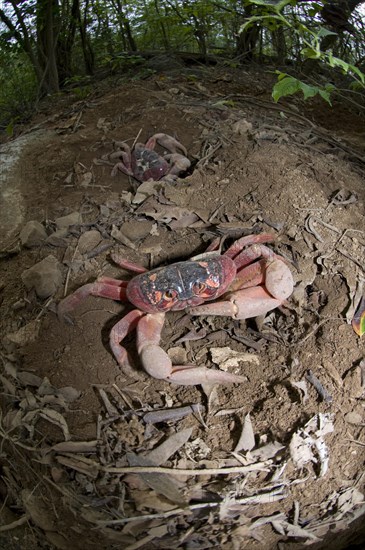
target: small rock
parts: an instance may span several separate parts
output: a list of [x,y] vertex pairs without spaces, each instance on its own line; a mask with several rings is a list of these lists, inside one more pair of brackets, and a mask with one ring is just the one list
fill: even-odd
[[136,245],[127,237],[119,230],[117,226],[113,225],[112,228],[110,235],[115,239],[124,245],[132,249],[136,249]]
[[23,246],[29,248],[39,246],[43,244],[47,237],[46,231],[43,225],[37,221],[33,220],[26,223],[20,233],[20,239]]
[[105,205],[100,205],[100,213],[101,217],[106,218],[108,218],[110,215],[110,208]]
[[150,180],[144,182],[139,186],[135,195],[132,201],[132,204],[140,204],[145,201],[145,199],[152,195],[156,194],[158,189],[162,187],[162,182]]
[[363,420],[362,415],[356,412],[348,412],[344,417],[345,421],[349,423],[350,424],[358,425],[363,423]]
[[80,175],[78,179],[79,179],[78,183],[81,187],[86,188],[90,186],[92,184],[93,180],[93,176],[92,172],[87,172],[81,175]]
[[155,236],[149,235],[145,240],[141,246],[139,247],[139,251],[143,254],[150,254],[157,255],[161,252],[163,248],[162,244],[161,239],[160,237],[156,238]]
[[46,244],[56,247],[61,247],[61,248],[65,247],[69,244],[68,243],[67,239],[68,231],[65,227],[64,229],[59,229],[55,231],[50,235],[48,237],[46,240]]
[[232,129],[235,134],[242,135],[247,135],[247,134],[252,132],[252,124],[245,119],[241,119],[239,120],[233,124]]
[[57,228],[60,229],[68,228],[69,226],[78,224],[82,223],[82,217],[80,213],[78,212],[74,212],[70,214],[62,217],[57,218],[55,221]]
[[29,269],[25,270],[21,275],[22,281],[28,290],[34,288],[38,297],[43,299],[48,297],[55,293],[57,289],[61,286],[63,279],[60,263],[58,261],[54,256],[50,255],[46,257],[46,258]]
[[78,249],[81,254],[85,254],[93,249],[99,244],[102,239],[101,233],[97,230],[89,230],[82,234],[79,239],[78,244]]
[[144,238],[151,233],[153,225],[153,221],[143,220],[138,221],[130,221],[126,222],[121,226],[120,231],[128,238],[132,241],[140,240]]

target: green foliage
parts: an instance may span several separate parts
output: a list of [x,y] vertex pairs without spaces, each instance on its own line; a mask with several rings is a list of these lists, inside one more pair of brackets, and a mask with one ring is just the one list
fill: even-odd
[[34,105],[37,98],[37,84],[35,76],[30,63],[25,55],[19,51],[7,52],[5,54],[0,51],[0,128],[5,129],[9,136],[12,134],[15,123],[26,120],[34,114]]
[[[32,102],[37,100],[37,85],[40,93],[58,92],[59,84],[73,87],[74,93],[81,98],[88,96],[90,83],[82,78],[93,75],[93,68],[107,70],[124,78],[144,78],[151,73],[138,51],[152,50],[158,52],[188,51],[219,56],[227,67],[238,68],[247,60],[276,59],[282,64],[289,60],[296,67],[310,58],[330,70],[333,74],[351,76],[353,81],[348,88],[362,91],[365,85],[364,76],[356,65],[365,55],[365,25],[358,20],[356,27],[359,36],[344,34],[346,39],[338,38],[332,51],[321,49],[322,42],[336,37],[335,33],[321,24],[321,11],[325,5],[336,0],[320,0],[304,2],[293,0],[218,0],[211,2],[204,0],[83,0],[76,4],[73,0],[59,0],[54,3],[54,25],[56,41],[47,47],[48,36],[44,31],[49,23],[46,7],[49,0],[27,0],[23,2],[0,2],[0,120],[4,124],[32,112]],[[329,102],[333,86],[315,86],[300,81],[287,73],[279,73],[278,81],[273,90],[274,100],[300,92],[306,99],[318,95]]]
[[279,71],[275,71],[278,75],[278,82],[273,86],[272,97],[276,103],[282,97],[293,95],[298,92],[302,92],[305,100],[318,94],[327,102],[331,105],[330,96],[331,92],[336,88],[332,84],[328,84],[324,87],[320,87],[312,85],[309,85],[287,74]]
[[[344,74],[349,75],[353,78],[353,83],[365,90],[365,75],[353,64],[333,55],[332,51],[321,51],[321,39],[330,36],[337,36],[334,32],[318,24],[314,29],[298,20],[297,16],[287,10],[288,6],[294,6],[298,4],[298,0],[282,0],[275,4],[271,4],[264,0],[245,0],[246,4],[254,6],[257,13],[249,18],[240,28],[241,33],[256,24],[271,30],[281,27],[296,35],[303,46],[300,53],[303,59],[315,59],[332,68],[339,68]],[[320,87],[307,84],[287,74],[276,71],[278,75],[278,81],[273,88],[272,97],[276,103],[281,97],[292,95],[301,91],[305,100],[318,94],[331,105],[330,95],[336,88],[332,85]],[[311,7],[311,14],[315,15],[321,10],[321,5],[314,3]]]

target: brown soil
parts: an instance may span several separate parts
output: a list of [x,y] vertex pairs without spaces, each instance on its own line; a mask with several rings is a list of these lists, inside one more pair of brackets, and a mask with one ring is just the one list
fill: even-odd
[[[75,211],[82,213],[83,224],[71,228],[60,247],[16,248],[14,241],[5,243],[1,267],[2,335],[8,335],[37,318],[39,337],[16,348],[5,341],[3,352],[3,444],[1,457],[4,479],[1,488],[7,507],[31,527],[21,548],[204,548],[241,549],[302,548],[307,540],[316,548],[345,548],[350,537],[346,527],[362,541],[361,530],[361,501],[343,511],[336,498],[351,489],[364,495],[364,340],[358,337],[349,322],[351,301],[364,278],[363,264],[365,240],[364,211],[364,121],[339,104],[332,109],[316,101],[304,105],[299,99],[278,107],[270,102],[271,75],[219,69],[201,72],[182,71],[181,76],[155,75],[144,81],[99,88],[93,95],[68,107],[49,106],[32,123],[42,130],[41,137],[24,148],[15,168],[26,207],[25,221],[38,219],[52,234],[55,219]],[[233,371],[247,376],[247,382],[204,392],[201,387],[178,386],[148,377],[139,366],[133,333],[125,341],[137,371],[134,378],[119,368],[107,344],[110,329],[130,308],[125,304],[89,296],[73,313],[74,325],[59,322],[54,311],[65,290],[69,293],[102,275],[128,279],[130,273],[115,266],[109,257],[112,252],[150,269],[202,253],[214,237],[226,235],[228,243],[244,234],[263,232],[276,235],[274,249],[288,260],[297,286],[289,302],[263,319],[236,321],[223,317],[191,318],[183,312],[169,313],[164,329],[162,348],[181,347],[188,361],[215,369],[209,349],[225,347],[255,355],[259,362],[243,361]],[[221,475],[170,477],[188,506],[200,503],[200,508],[169,514],[178,505],[160,494],[156,484],[138,476],[95,472],[95,463],[104,467],[128,467],[127,452],[142,456],[175,433],[192,427],[190,441],[159,465],[171,468],[217,468],[241,465],[232,454],[239,440],[244,418],[249,412],[258,448],[275,441],[284,446],[268,471]],[[186,146],[193,168],[174,184],[165,183],[138,208],[129,202],[136,186],[121,172],[112,179],[110,166],[93,162],[112,150],[112,140],[145,140],[155,132],[167,132]],[[329,469],[321,478],[318,465],[310,461],[298,469],[288,451],[292,436],[318,413],[333,415],[334,431],[324,436],[329,456]],[[65,285],[51,300],[42,301],[22,286],[21,273],[51,253],[63,264]],[[25,382],[19,373],[25,371],[47,379],[54,388],[74,387],[80,396],[63,406],[40,399],[40,387]],[[192,415],[181,420],[158,423],[153,429],[142,418],[147,411],[201,403],[204,422]],[[73,442],[99,440],[91,452],[70,453],[52,446],[65,440],[59,419],[36,415],[44,408],[55,411],[65,419]],[[77,247],[81,233],[94,228],[101,230],[104,241],[111,246],[94,257],[80,254]],[[272,491],[276,482],[283,494],[266,502],[228,504],[228,499],[241,499]],[[287,523],[311,530],[315,519],[323,528],[316,540],[290,532]],[[323,399],[306,377],[310,369],[333,399]],[[205,329],[206,337],[176,344],[184,334]],[[113,225],[130,238],[123,243],[111,236]],[[279,518],[259,525],[254,522],[277,514]],[[286,469],[274,483],[273,474],[286,463]],[[294,383],[306,381],[307,397]],[[198,214],[185,224],[184,215]],[[241,461],[248,460],[246,451],[241,452]],[[139,521],[122,521],[140,515]],[[81,467],[83,457],[90,462]]]

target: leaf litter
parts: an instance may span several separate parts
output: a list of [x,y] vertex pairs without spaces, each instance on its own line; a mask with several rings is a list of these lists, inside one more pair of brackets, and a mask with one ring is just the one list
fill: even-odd
[[[16,283],[5,278],[4,353],[0,378],[6,402],[0,428],[4,443],[4,478],[10,500],[57,546],[81,548],[86,540],[100,549],[118,543],[131,548],[211,547],[248,548],[255,539],[267,550],[282,542],[313,544],[348,527],[365,512],[361,454],[363,439],[363,343],[351,328],[362,295],[364,235],[359,229],[362,192],[356,171],[364,170],[358,155],[349,153],[354,171],[334,154],[342,144],[315,127],[303,131],[303,120],[291,113],[283,120],[258,100],[238,95],[230,106],[215,96],[207,81],[203,97],[191,107],[182,107],[165,87],[158,94],[168,99],[168,110],[183,143],[191,144],[191,156],[199,159],[193,173],[173,184],[162,181],[135,188],[121,175],[117,182],[109,179],[109,167],[92,162],[103,155],[108,142],[95,142],[95,128],[106,136],[114,129],[107,112],[85,113],[83,131],[89,142],[90,151],[83,150],[83,161],[58,166],[58,173],[64,173],[61,200],[48,199],[50,211],[42,222],[48,234],[44,248],[19,249],[9,257]],[[286,310],[277,310],[263,322],[259,319],[243,323],[219,318],[168,320],[163,344],[168,348],[173,342],[190,362],[237,371],[248,378],[242,386],[228,390],[216,387],[200,389],[176,388],[148,378],[137,370],[133,380],[118,371],[104,344],[107,332],[126,306],[90,298],[75,315],[74,327],[59,327],[52,312],[61,296],[102,274],[129,279],[131,272],[118,270],[110,260],[110,252],[149,268],[203,253],[211,241],[223,235],[230,239],[269,228],[278,235],[276,249],[292,263],[297,282],[296,291]],[[49,254],[49,246],[62,265],[65,287],[45,303],[19,285],[22,271]],[[149,106],[143,113],[155,128],[161,112],[149,92],[137,86],[132,99],[126,90],[126,104],[133,105],[136,90]],[[78,138],[79,113],[58,126],[65,150]],[[56,223],[73,213],[77,216],[62,228]],[[76,513],[78,536],[73,538],[71,518]],[[128,137],[140,131],[129,118]],[[181,113],[193,124],[181,124]],[[62,530],[61,521],[68,521],[69,531]],[[116,117],[115,97],[109,106]],[[337,178],[331,179],[334,162]]]

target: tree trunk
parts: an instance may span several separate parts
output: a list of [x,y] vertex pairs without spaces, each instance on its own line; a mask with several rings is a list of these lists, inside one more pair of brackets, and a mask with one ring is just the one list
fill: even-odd
[[[240,57],[244,60],[251,61],[253,58],[257,43],[260,33],[260,26],[255,24],[254,24],[238,34],[236,49],[236,55]],[[248,19],[252,14],[252,6],[245,6],[244,9],[245,15]]]
[[38,0],[37,5],[37,39],[38,59],[43,71],[42,77],[41,88],[45,93],[55,93],[59,91],[59,82],[56,52],[58,34],[59,12],[59,6],[57,0]]
[[58,35],[56,55],[57,53],[57,64],[60,84],[62,84],[73,75],[72,64],[72,51],[74,44],[75,37],[80,8],[80,4],[79,0],[73,0],[70,13],[62,13],[62,19],[61,28]]
[[12,35],[17,41],[28,57],[34,69],[38,84],[41,86],[43,79],[43,71],[36,54],[33,42],[28,32],[23,16],[16,3],[17,2],[11,2],[12,5],[17,18],[17,22],[21,31],[19,31],[12,21],[1,8],[0,11],[0,19],[7,27],[10,31]]
[[87,13],[89,1],[86,1],[85,5],[84,16],[81,20],[81,13],[79,8],[78,13],[79,29],[81,41],[86,73],[89,75],[94,75],[94,70],[95,58],[94,54],[87,31]]
[[[357,6],[363,3],[363,0],[333,0],[324,5],[324,6],[320,13],[321,17],[331,30],[335,32],[340,36],[346,31],[352,35],[356,34],[356,30],[349,21],[349,19],[352,13]],[[335,35],[327,35],[321,42],[321,50],[325,51],[333,48],[339,37]]]
[[137,46],[134,39],[129,21],[123,10],[122,0],[114,0],[113,2],[116,8],[118,20],[121,28],[122,35],[124,35],[127,41],[130,50],[134,52],[137,51]]

